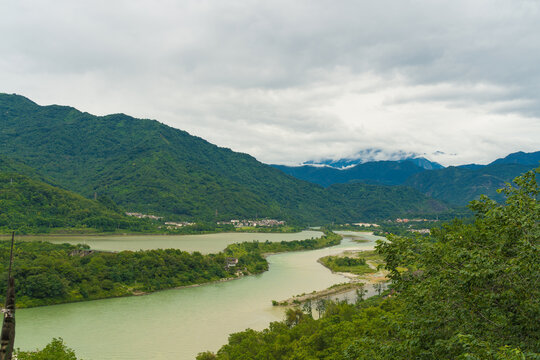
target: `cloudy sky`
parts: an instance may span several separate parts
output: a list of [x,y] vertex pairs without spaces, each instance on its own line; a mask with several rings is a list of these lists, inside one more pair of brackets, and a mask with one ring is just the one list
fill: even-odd
[[538,1],[424,0],[330,1],[306,0],[285,1],[127,0],[53,0],[0,0],[0,92],[23,94],[41,105],[55,104],[70,105],[97,115],[122,112],[137,117],[156,119],[221,146],[248,153],[267,163],[296,164],[308,160],[350,157],[378,148],[378,159],[392,158],[395,153],[416,153],[443,164],[486,163],[514,151],[540,151],[540,6]]

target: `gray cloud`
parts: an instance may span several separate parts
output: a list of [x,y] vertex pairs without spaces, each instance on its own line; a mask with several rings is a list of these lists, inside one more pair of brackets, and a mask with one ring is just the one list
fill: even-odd
[[535,151],[540,143],[540,69],[540,4],[535,1],[337,1],[169,1],[33,1],[1,2],[0,7],[0,91],[21,93],[42,104],[65,103],[96,114],[119,112],[159,120],[226,147],[252,154],[264,162],[296,164],[309,159],[353,156],[366,149],[379,149],[389,157],[400,151],[423,154],[445,164],[488,161],[516,150]]

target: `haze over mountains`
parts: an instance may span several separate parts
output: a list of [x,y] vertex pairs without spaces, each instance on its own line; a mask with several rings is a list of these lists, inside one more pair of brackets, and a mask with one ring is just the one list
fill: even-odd
[[[350,168],[360,164],[383,161],[390,161],[401,162],[408,161],[413,163],[420,167],[430,170],[433,169],[445,168],[441,164],[427,160],[426,158],[414,154],[410,154],[403,152],[388,154],[384,154],[382,150],[373,149],[369,149],[359,153],[353,158],[347,158],[335,160],[331,159],[327,159],[318,161],[310,160],[303,163],[302,165],[325,166],[340,169]],[[376,158],[384,156],[384,160]]]
[[410,158],[394,161],[381,161],[365,162],[346,168],[337,168],[328,164],[343,164],[347,162],[341,160],[325,162],[324,166],[306,165],[295,167],[277,165],[273,166],[297,178],[327,186],[338,183],[352,183],[356,182],[391,185],[404,185],[412,187],[427,195],[454,205],[463,206],[473,199],[477,199],[481,194],[485,194],[496,200],[502,200],[502,196],[495,191],[505,184],[524,172],[539,166],[540,158],[540,151],[530,153],[518,152],[496,160],[487,165],[470,164],[447,168],[423,158]]
[[[461,206],[483,193],[497,197],[495,190],[518,175],[536,166],[540,157],[540,152],[528,154],[516,153],[486,166],[437,168],[438,164],[422,159],[368,162],[340,170],[328,166],[274,167],[261,163],[251,156],[215,146],[202,139],[152,120],[136,119],[123,114],[96,116],[65,106],[40,106],[23,96],[0,94],[0,154],[5,160],[0,171],[13,173],[92,199],[96,195],[101,199],[108,199],[108,210],[97,204],[105,212],[94,216],[104,218],[103,214],[113,209],[116,214],[127,211],[157,214],[169,219],[214,221],[238,218],[273,217],[301,223],[345,222],[381,219],[400,216],[433,216],[449,210],[448,204]],[[5,168],[7,163],[18,164],[16,170]]]
[[273,217],[299,222],[344,222],[420,214],[427,215],[449,210],[444,203],[430,198],[411,188],[363,184],[335,184],[327,188],[289,176],[277,169],[259,162],[251,156],[215,146],[202,139],[152,120],[136,119],[123,114],[117,114],[99,117],[65,106],[40,106],[23,96],[0,94],[0,134],[1,156],[23,164],[50,183],[88,198],[96,194],[110,198],[125,210],[158,214],[174,219],[223,220],[242,217]]

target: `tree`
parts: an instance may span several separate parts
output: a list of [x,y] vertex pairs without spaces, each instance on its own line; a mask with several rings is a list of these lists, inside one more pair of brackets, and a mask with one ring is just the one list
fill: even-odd
[[365,288],[365,284],[364,283],[360,283],[358,284],[358,288],[356,291],[356,303],[358,303],[364,300],[364,297],[367,291]]
[[302,310],[295,308],[290,308],[286,310],[286,315],[285,322],[287,326],[292,327],[296,325],[302,320],[304,316],[304,312]]
[[316,300],[315,309],[317,310],[319,318],[323,315],[326,309],[327,301],[324,299],[318,299]]
[[456,358],[464,348],[457,340],[458,336],[468,335],[478,342],[490,344],[494,349],[508,345],[512,348],[538,352],[540,341],[540,234],[538,225],[540,221],[539,191],[536,179],[537,169],[515,179],[515,186],[508,185],[500,191],[506,195],[506,204],[499,204],[485,197],[471,203],[470,208],[476,212],[475,223],[468,225],[455,221],[438,230],[433,230],[431,238],[389,237],[389,242],[380,242],[377,247],[384,256],[395,288],[404,304],[403,323],[410,339],[408,350],[417,358]]
[[313,315],[312,307],[312,303],[311,299],[309,299],[303,304],[302,309],[305,315],[309,316],[311,319]]
[[205,352],[203,352],[198,354],[196,358],[198,360],[212,360],[217,359],[216,355],[213,353],[209,351]]
[[62,338],[54,338],[44,349],[33,352],[17,352],[17,360],[78,360],[73,350],[67,347],[63,342]]
[[378,282],[373,284],[373,289],[378,293],[376,294],[381,295],[382,292],[384,288],[384,284],[380,282]]

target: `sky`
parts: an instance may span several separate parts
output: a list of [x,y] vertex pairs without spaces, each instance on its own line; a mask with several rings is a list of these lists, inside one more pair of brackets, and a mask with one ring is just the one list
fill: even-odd
[[66,104],[96,115],[123,113],[136,117],[155,119],[224,147],[249,154],[266,163],[295,165],[310,160],[368,157],[372,160],[396,159],[404,154],[422,156],[447,166],[469,163],[485,164],[515,151],[540,151],[540,1],[401,0],[390,1],[306,0],[285,1],[129,0],[39,0],[0,0],[0,92],[22,94],[41,105]]

